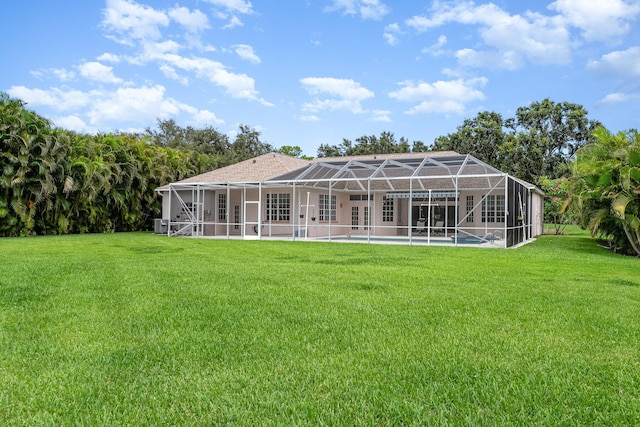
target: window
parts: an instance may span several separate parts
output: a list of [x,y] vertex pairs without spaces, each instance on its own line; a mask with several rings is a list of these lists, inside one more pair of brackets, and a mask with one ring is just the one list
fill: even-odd
[[369,217],[369,208],[368,206],[364,206],[364,228],[365,230],[369,230],[369,224],[370,226]]
[[286,193],[282,193],[280,194],[267,194],[266,206],[267,210],[266,216],[267,221],[290,221],[290,213],[291,207],[290,198],[290,194]]
[[238,205],[234,205],[234,229],[236,229],[236,230],[240,228],[240,206]]
[[467,210],[466,222],[471,223],[475,222],[474,221],[474,196],[472,195],[467,195],[466,198],[466,212]]
[[326,194],[319,194],[319,221],[336,221],[336,197],[334,194],[330,197]]
[[349,197],[351,202],[352,201],[362,201],[373,200],[373,194],[372,194],[368,196],[365,194],[352,194]]
[[226,199],[227,201],[226,193],[219,193],[218,196],[218,219],[226,221],[227,211],[227,204]]
[[386,195],[383,199],[382,216],[382,221],[385,222],[393,222],[394,220],[394,199],[392,198],[386,198]]
[[357,206],[353,206],[352,209],[352,225],[351,229],[353,230],[357,230],[358,229],[359,217],[359,207]]
[[496,198],[496,222],[505,222],[505,196],[503,195],[497,195]]
[[505,218],[505,199],[504,195],[488,195],[485,200],[483,204],[482,213],[482,222],[491,223],[504,222]]

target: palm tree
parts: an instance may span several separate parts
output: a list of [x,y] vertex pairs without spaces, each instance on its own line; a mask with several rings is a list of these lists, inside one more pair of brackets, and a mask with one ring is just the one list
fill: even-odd
[[67,155],[67,147],[58,140],[58,136],[51,128],[49,121],[24,108],[22,101],[12,99],[2,93],[0,97],[0,157],[2,168],[0,184],[0,235],[34,234],[36,230],[36,218],[42,218],[42,211],[47,209],[47,200],[57,192],[57,184],[64,171],[64,162]]
[[599,128],[594,133],[596,141],[581,148],[577,153],[572,184],[570,202],[574,203],[582,216],[581,225],[591,231],[592,235],[608,238],[615,250],[630,252],[640,256],[640,135],[637,131],[621,132],[614,135],[604,128]]

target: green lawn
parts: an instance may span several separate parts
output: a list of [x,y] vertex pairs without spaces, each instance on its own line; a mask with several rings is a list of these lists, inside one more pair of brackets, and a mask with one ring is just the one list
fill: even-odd
[[540,425],[640,425],[640,259],[617,256],[597,246],[582,231],[563,236],[545,236],[517,250],[258,241],[223,241],[170,238],[145,233],[0,239],[0,425]]

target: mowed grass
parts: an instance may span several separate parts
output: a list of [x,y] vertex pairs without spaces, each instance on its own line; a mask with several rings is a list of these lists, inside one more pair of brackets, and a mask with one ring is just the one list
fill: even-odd
[[640,425],[640,260],[611,254],[596,245],[581,231],[564,236],[547,236],[516,250],[290,242],[178,239],[144,233],[0,239],[0,425],[562,425]]

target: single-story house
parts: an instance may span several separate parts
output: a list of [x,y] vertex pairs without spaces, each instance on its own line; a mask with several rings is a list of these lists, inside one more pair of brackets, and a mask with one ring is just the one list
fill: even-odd
[[222,238],[354,241],[417,244],[471,244],[501,247],[511,247],[525,243],[543,232],[543,192],[535,186],[500,171],[472,156],[449,151],[355,156],[306,160],[275,153],[270,153],[161,187],[156,190],[162,195],[162,218],[156,220],[156,232],[173,236],[215,237]]

